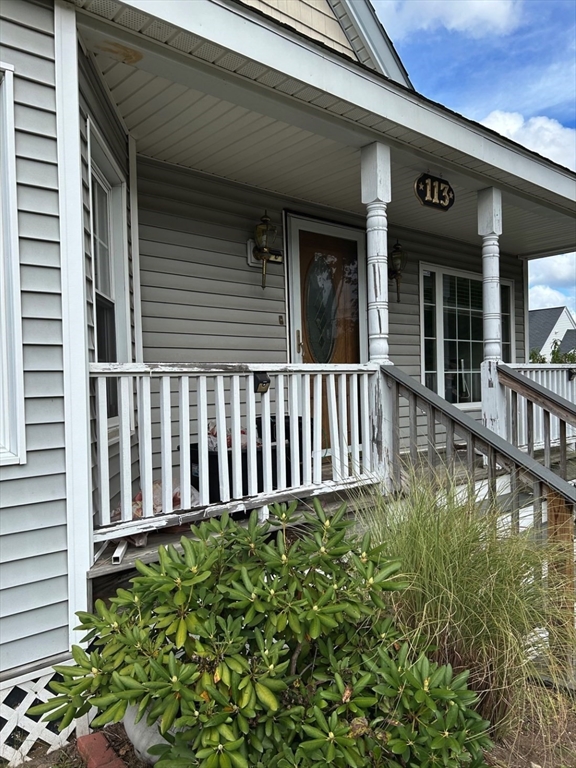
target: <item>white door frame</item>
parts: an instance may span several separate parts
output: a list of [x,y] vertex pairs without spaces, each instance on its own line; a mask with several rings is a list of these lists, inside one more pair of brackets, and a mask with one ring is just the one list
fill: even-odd
[[301,363],[303,359],[302,353],[297,350],[296,335],[299,330],[302,338],[302,320],[299,239],[300,231],[311,232],[353,241],[357,244],[358,268],[358,299],[359,323],[360,363],[368,362],[367,299],[366,255],[366,233],[363,229],[316,219],[293,213],[286,213],[286,231],[288,287],[288,309],[290,321],[289,325],[290,359],[292,363]]

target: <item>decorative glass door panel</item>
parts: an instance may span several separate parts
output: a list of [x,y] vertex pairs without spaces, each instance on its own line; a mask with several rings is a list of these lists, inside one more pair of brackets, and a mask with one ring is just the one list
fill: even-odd
[[357,242],[308,231],[300,230],[299,235],[300,283],[301,295],[302,360],[306,363],[360,363],[358,267]]

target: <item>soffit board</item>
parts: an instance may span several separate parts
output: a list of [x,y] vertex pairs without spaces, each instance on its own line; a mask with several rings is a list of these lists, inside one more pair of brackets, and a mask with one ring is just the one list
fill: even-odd
[[[287,94],[301,103],[325,112],[328,117],[336,115],[344,119],[339,124],[333,123],[335,133],[347,122],[354,124],[359,130],[354,140],[360,145],[379,139],[404,147],[432,160],[440,159],[446,167],[461,170],[481,180],[486,185],[493,183],[553,207],[572,212],[576,186],[575,175],[482,127],[451,113],[418,95],[382,79],[374,83],[380,88],[379,103],[384,97],[389,102],[401,100],[401,111],[407,118],[406,123],[422,125],[422,132],[400,122],[385,118],[371,109],[343,98],[242,55],[204,38],[146,14],[136,7],[138,0],[130,5],[112,0],[74,0],[75,4],[93,16],[112,22],[118,28],[139,33],[141,41],[158,42],[175,52],[181,52],[218,69],[281,94]],[[444,140],[438,139],[443,118],[446,126],[455,130]],[[346,70],[346,75],[361,76],[356,85],[366,84],[366,70],[355,73]],[[331,73],[336,77],[342,73],[342,58]],[[349,93],[356,94],[353,88],[345,88]],[[427,130],[435,122],[435,131]],[[391,103],[390,113],[397,112]],[[503,162],[506,168],[497,167]],[[321,60],[326,63],[325,54]]]
[[[360,193],[360,148],[237,103],[158,75],[142,67],[146,60],[129,65],[97,50],[93,56],[118,111],[136,143],[140,155],[293,199],[326,206],[327,212],[337,210],[362,216],[365,212]],[[413,191],[414,180],[427,168],[418,157],[404,150],[392,149],[392,201],[389,205],[389,219],[394,225],[454,239],[477,245],[479,241],[476,224],[477,212],[476,192],[483,185],[461,173],[449,176],[458,202],[447,214],[421,207]],[[504,194],[505,230],[501,240],[503,250],[513,253],[535,253],[570,239],[568,218],[552,211],[546,211],[536,204],[516,200]],[[441,167],[429,167],[430,172],[442,175],[446,171]],[[96,43],[88,37],[89,46]]]

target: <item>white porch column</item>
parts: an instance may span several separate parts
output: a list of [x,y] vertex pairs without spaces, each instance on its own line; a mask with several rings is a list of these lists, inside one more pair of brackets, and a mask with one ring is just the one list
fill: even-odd
[[506,404],[504,388],[498,382],[497,365],[502,356],[501,294],[499,262],[499,237],[502,232],[502,203],[500,190],[492,187],[478,191],[478,233],[482,238],[483,306],[484,361],[481,365],[482,400],[482,413],[484,425],[503,437],[507,437],[506,424]]
[[[363,148],[361,158],[361,183],[362,201],[367,207],[367,297],[369,360],[377,365],[391,364],[389,357],[388,278],[387,251],[387,205],[391,198],[391,176],[390,147],[380,143],[374,143]],[[381,375],[374,375],[370,395],[371,422],[372,432],[371,438],[372,462],[374,471],[387,487],[391,485],[392,417],[392,395]]]
[[362,149],[361,164],[361,179],[362,201],[367,207],[367,268],[368,290],[368,323],[369,357],[370,361],[386,364],[390,363],[388,337],[389,331],[388,308],[387,226],[387,205],[391,198],[390,148],[385,144],[374,143]]

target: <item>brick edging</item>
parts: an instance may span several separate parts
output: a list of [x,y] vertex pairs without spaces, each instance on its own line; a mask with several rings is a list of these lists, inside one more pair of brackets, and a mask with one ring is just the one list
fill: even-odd
[[86,768],[126,768],[126,763],[118,757],[110,745],[104,733],[98,731],[78,738],[76,744],[79,753],[86,765]]

